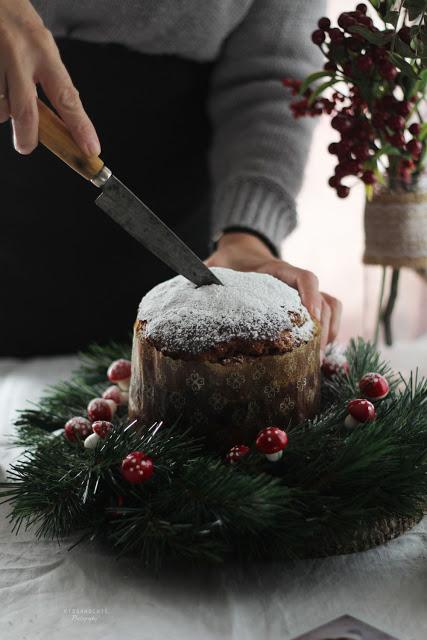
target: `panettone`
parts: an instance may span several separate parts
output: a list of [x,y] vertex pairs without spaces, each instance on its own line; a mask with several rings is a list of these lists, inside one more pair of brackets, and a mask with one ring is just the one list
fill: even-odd
[[179,424],[205,437],[208,447],[223,452],[236,443],[250,444],[262,428],[269,425],[286,426],[313,415],[319,409],[320,379],[320,330],[303,305],[297,291],[270,275],[213,268],[224,286],[212,285],[198,288],[180,275],[155,287],[142,299],[134,329],[129,409],[131,418],[139,417],[145,426],[161,419],[170,424],[180,418]]

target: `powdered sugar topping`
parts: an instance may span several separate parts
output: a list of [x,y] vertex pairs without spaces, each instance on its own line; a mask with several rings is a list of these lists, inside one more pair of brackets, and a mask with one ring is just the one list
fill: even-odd
[[[273,340],[279,338],[281,333],[286,330],[291,330],[297,345],[307,341],[313,336],[314,325],[296,290],[270,275],[250,272],[240,272],[223,268],[211,268],[225,286],[211,285],[198,288],[184,277],[178,276],[156,286],[143,298],[139,307],[138,319],[146,322],[147,337],[171,351],[184,351],[195,354],[206,351],[233,338],[253,340]],[[295,326],[292,314],[299,314],[303,322],[301,326]]]

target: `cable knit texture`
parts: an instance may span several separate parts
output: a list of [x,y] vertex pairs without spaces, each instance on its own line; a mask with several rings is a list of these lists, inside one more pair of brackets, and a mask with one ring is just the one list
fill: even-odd
[[148,54],[171,54],[203,62],[215,61],[208,109],[213,123],[214,131],[210,159],[213,186],[212,223],[213,236],[228,228],[253,229],[277,249],[281,241],[294,227],[296,222],[295,199],[300,187],[310,139],[311,124],[305,119],[294,120],[289,110],[289,94],[280,83],[283,77],[301,78],[312,71],[319,62],[318,53],[310,38],[316,19],[326,9],[324,0],[213,0],[206,2],[196,0],[33,0],[33,4],[55,36],[69,37],[89,41],[119,43]]

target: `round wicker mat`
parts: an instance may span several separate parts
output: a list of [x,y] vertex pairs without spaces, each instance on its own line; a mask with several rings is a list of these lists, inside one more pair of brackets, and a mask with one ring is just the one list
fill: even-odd
[[355,530],[353,538],[345,540],[323,539],[323,545],[316,545],[316,548],[309,549],[306,555],[307,558],[323,557],[363,552],[386,543],[398,537],[407,532],[420,522],[423,517],[423,513],[419,512],[418,516],[410,518],[406,517],[398,517],[384,518],[378,521],[374,527],[365,528],[361,525],[359,529]]

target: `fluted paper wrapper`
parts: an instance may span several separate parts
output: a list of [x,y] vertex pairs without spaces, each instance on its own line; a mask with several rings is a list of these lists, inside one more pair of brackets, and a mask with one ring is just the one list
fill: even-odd
[[146,427],[162,419],[169,425],[181,418],[179,424],[185,429],[190,427],[196,435],[205,436],[208,447],[223,453],[236,443],[251,444],[261,428],[272,425],[284,427],[312,416],[318,411],[320,400],[320,365],[319,360],[320,338],[319,332],[310,341],[285,354],[253,357],[246,356],[225,362],[185,361],[165,356],[146,341],[144,334],[135,324],[132,359],[132,373],[129,402],[129,414],[132,419],[138,417]]

